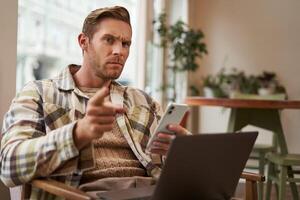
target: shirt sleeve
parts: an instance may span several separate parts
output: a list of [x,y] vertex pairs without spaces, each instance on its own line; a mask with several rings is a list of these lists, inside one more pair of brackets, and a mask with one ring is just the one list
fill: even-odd
[[[24,88],[14,99],[9,110],[4,117],[1,144],[0,167],[1,180],[9,187],[25,183],[36,177],[43,177],[48,176],[52,173],[67,161],[79,155],[79,152],[74,143],[73,138],[73,131],[76,121],[49,132],[46,135],[42,102],[41,98],[34,84],[31,83],[24,87]],[[76,170],[77,166],[72,168]]]

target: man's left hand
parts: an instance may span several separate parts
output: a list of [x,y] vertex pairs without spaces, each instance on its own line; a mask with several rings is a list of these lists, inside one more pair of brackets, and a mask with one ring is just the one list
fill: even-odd
[[188,133],[188,131],[186,129],[179,125],[175,124],[169,124],[167,128],[176,134],[172,135],[167,133],[160,132],[162,133],[158,133],[158,137],[153,142],[151,147],[150,148],[150,152],[153,153],[162,155],[166,155],[170,147],[172,141],[176,136],[180,136],[187,135]]

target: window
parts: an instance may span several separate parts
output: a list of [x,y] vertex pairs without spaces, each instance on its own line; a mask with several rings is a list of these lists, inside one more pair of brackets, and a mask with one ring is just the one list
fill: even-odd
[[77,42],[77,37],[81,30],[84,19],[90,11],[100,7],[119,5],[126,7],[130,12],[133,31],[133,41],[130,54],[123,72],[119,80],[124,83],[130,85],[137,85],[137,72],[136,49],[137,24],[138,0],[91,0],[87,1],[81,0],[19,0],[18,19],[18,44],[17,67],[17,90],[19,90],[29,81],[37,79],[42,79],[52,77],[58,74],[61,69],[72,63],[77,64],[81,64],[82,59],[81,50]]
[[[163,79],[163,58],[163,50],[156,45],[159,44],[160,40],[159,36],[155,30],[153,30],[153,24],[151,24],[151,35],[149,36],[149,40],[147,43],[147,47],[146,51],[147,55],[146,69],[145,86],[145,91],[151,95],[153,97],[160,102],[164,101],[163,100],[163,94],[162,87]],[[157,19],[159,15],[165,8],[164,1],[162,0],[154,0],[153,3],[153,12],[150,14],[153,19]]]
[[[155,25],[151,28],[152,34],[150,40],[147,44],[147,55],[145,88],[146,92],[159,101],[165,107],[169,100],[174,97],[174,92],[172,89],[168,89],[172,83],[174,77],[173,73],[169,73],[171,69],[167,67],[170,63],[168,52],[157,45],[160,44],[161,40],[157,30],[158,27]],[[176,1],[153,0],[153,9],[152,18],[157,20],[161,13],[165,13],[169,16],[167,19],[168,23],[173,23],[179,19],[187,22],[187,9],[188,1],[174,0]],[[187,73],[182,73],[180,76],[176,77],[178,81],[176,83],[176,89],[177,97],[175,101],[182,102],[187,93]]]

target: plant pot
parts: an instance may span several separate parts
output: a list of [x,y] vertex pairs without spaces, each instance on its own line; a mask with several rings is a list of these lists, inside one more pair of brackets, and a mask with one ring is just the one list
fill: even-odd
[[209,87],[204,87],[203,90],[204,97],[210,98],[214,98],[215,97],[213,89]]
[[229,96],[228,94],[229,98],[235,98],[235,97],[240,95],[241,94],[240,91],[236,90],[233,90],[229,91]]
[[258,94],[262,96],[265,96],[270,95],[274,93],[274,89],[272,88],[259,88],[258,90]]

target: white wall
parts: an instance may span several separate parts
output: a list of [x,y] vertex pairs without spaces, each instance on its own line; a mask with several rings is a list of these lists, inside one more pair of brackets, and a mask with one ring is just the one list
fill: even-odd
[[11,100],[15,96],[16,80],[16,55],[17,49],[16,51],[17,31],[17,0],[1,0],[0,11],[0,25],[1,29],[0,34],[0,42],[1,46],[0,51],[0,123],[0,129],[2,126],[2,121],[4,113],[8,110]]
[[[11,100],[15,96],[16,80],[16,58],[17,24],[17,0],[0,0],[0,25],[1,29],[0,34],[0,42],[1,46],[0,51],[0,129],[1,131],[3,117],[4,113],[8,110]],[[8,189],[3,185],[0,180],[0,195],[3,200],[9,199]]]
[[[205,40],[208,47],[209,55],[204,58],[201,63],[201,68],[195,75],[191,75],[190,82],[200,86],[201,81],[200,77],[208,73],[214,73],[223,67],[229,68],[234,67],[244,70],[248,73],[255,74],[261,73],[263,70],[272,71],[277,73],[281,82],[285,85],[290,99],[300,99],[300,63],[300,1],[296,0],[254,0],[248,1],[232,0],[228,1],[220,0],[190,0],[189,3],[191,25],[196,28],[201,28],[204,32],[206,36]],[[285,110],[282,114],[282,119],[290,152],[300,153],[300,110]],[[225,130],[225,125],[227,122],[227,114],[220,114],[222,111],[212,111],[206,109],[201,112],[200,121],[201,131]],[[216,114],[211,113],[216,112],[218,117],[216,120]]]

